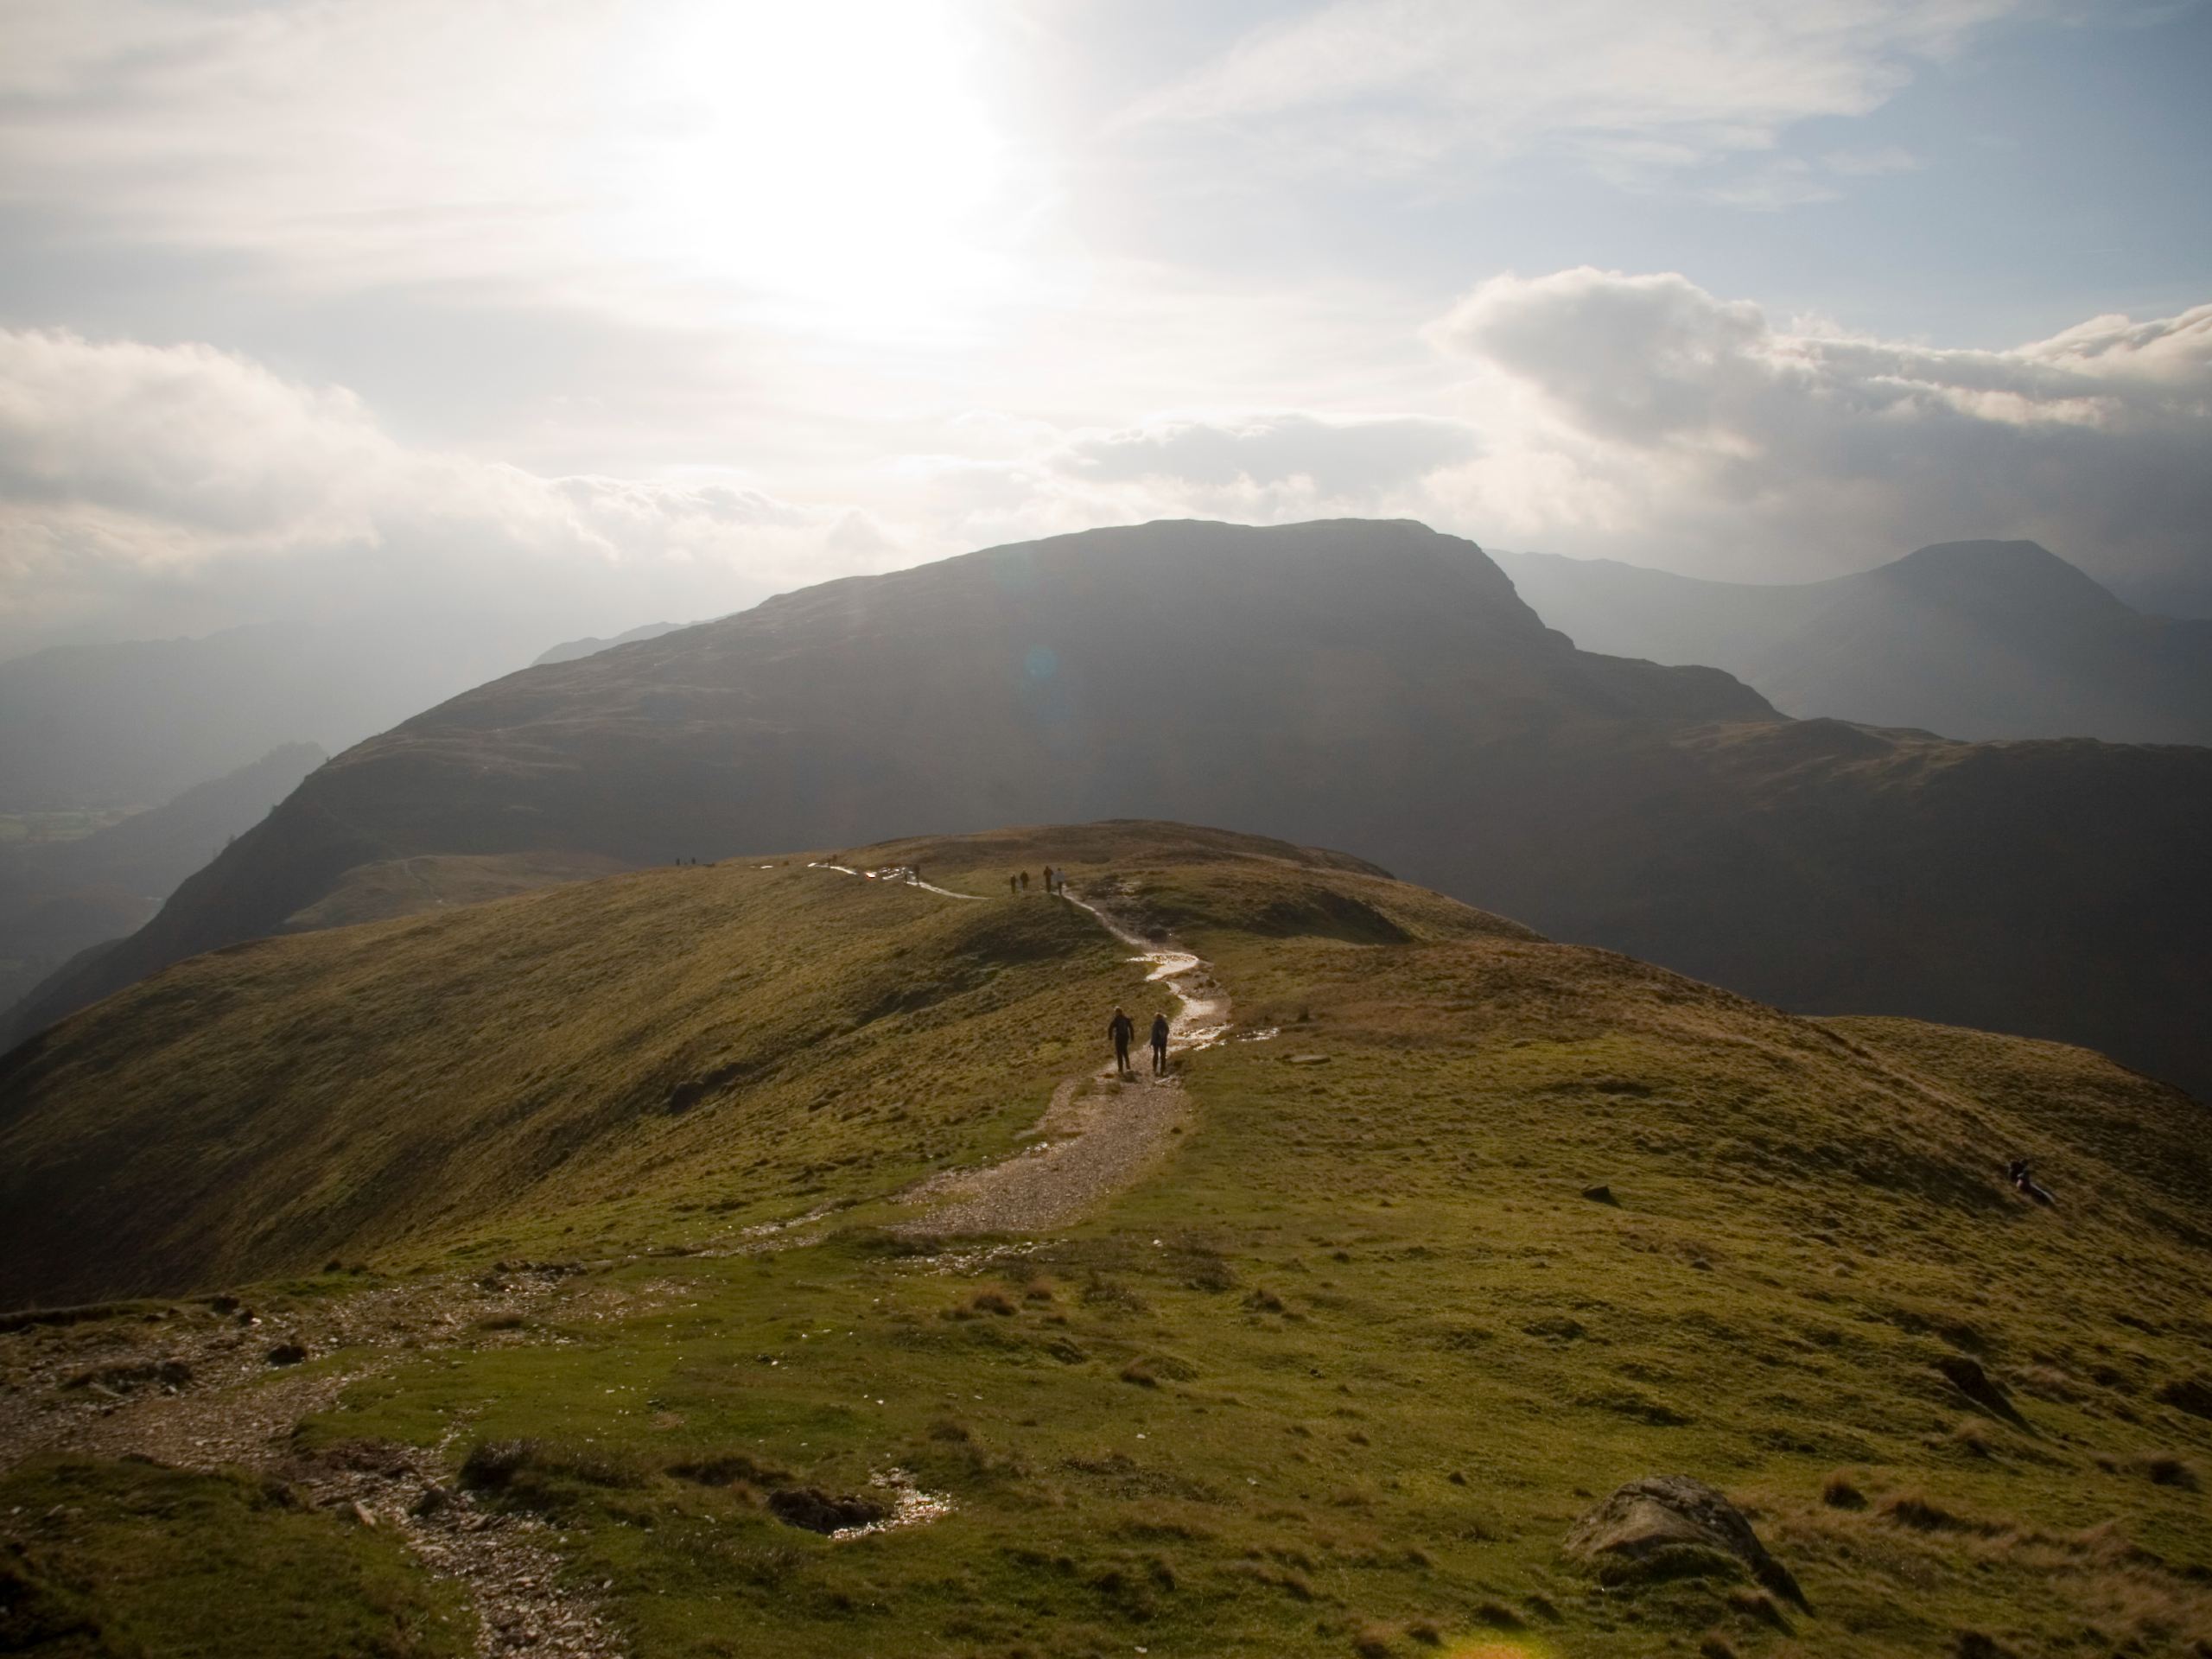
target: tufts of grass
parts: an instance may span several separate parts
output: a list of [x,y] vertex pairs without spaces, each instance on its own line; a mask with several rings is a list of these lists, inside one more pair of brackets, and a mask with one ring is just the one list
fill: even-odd
[[191,1473],[149,1463],[67,1459],[30,1463],[0,1477],[0,1650],[76,1659],[109,1656],[342,1654],[370,1659],[463,1659],[475,1651],[475,1619],[454,1587],[430,1580],[387,1530],[340,1526],[333,1517],[302,1510],[283,1489],[237,1475]]

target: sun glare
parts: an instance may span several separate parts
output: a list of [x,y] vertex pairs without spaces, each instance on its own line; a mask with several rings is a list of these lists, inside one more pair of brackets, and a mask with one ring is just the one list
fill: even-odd
[[988,215],[1005,183],[1007,149],[979,92],[978,45],[963,19],[937,0],[807,0],[804,4],[709,2],[665,13],[639,44],[617,141],[615,228],[626,256],[683,281],[731,286],[778,316],[861,334],[927,332],[993,289],[1004,275]]

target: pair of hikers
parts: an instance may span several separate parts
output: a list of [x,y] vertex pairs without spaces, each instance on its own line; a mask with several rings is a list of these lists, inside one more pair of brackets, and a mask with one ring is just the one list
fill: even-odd
[[[1115,1050],[1117,1071],[1124,1075],[1130,1071],[1129,1048],[1135,1029],[1135,1023],[1123,1008],[1117,1007],[1109,1023],[1109,1033]],[[1150,1030],[1154,1076],[1164,1076],[1167,1071],[1167,1052],[1170,1033],[1169,1022],[1165,1014],[1155,1014]]]

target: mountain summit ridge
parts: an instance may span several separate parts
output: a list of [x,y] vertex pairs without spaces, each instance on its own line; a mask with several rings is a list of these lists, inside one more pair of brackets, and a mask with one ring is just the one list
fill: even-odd
[[2193,1087],[2212,1086],[2212,1054],[2180,1010],[2212,923],[2206,879],[2177,853],[2212,812],[2212,753],[2072,744],[1963,745],[1913,733],[1791,721],[1726,672],[1594,655],[1549,626],[1478,546],[1411,523],[1338,520],[1257,530],[1192,520],[1078,533],[799,590],[728,620],[489,683],[342,754],[181,891],[143,933],[35,1001],[18,1033],[181,957],[283,928],[363,869],[423,856],[573,853],[641,864],[1020,823],[1169,818],[1359,850],[1402,875],[1559,938],[1607,945],[1796,1009],[1904,1014],[2084,1042]]

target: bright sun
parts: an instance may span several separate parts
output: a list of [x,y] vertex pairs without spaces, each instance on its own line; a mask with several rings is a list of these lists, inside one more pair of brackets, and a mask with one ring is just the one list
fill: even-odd
[[952,7],[936,0],[696,0],[659,16],[636,42],[615,130],[602,146],[622,255],[680,280],[736,287],[750,303],[855,333],[915,333],[941,323],[1003,278],[988,214],[1006,183],[1007,150],[977,92],[976,43]]

